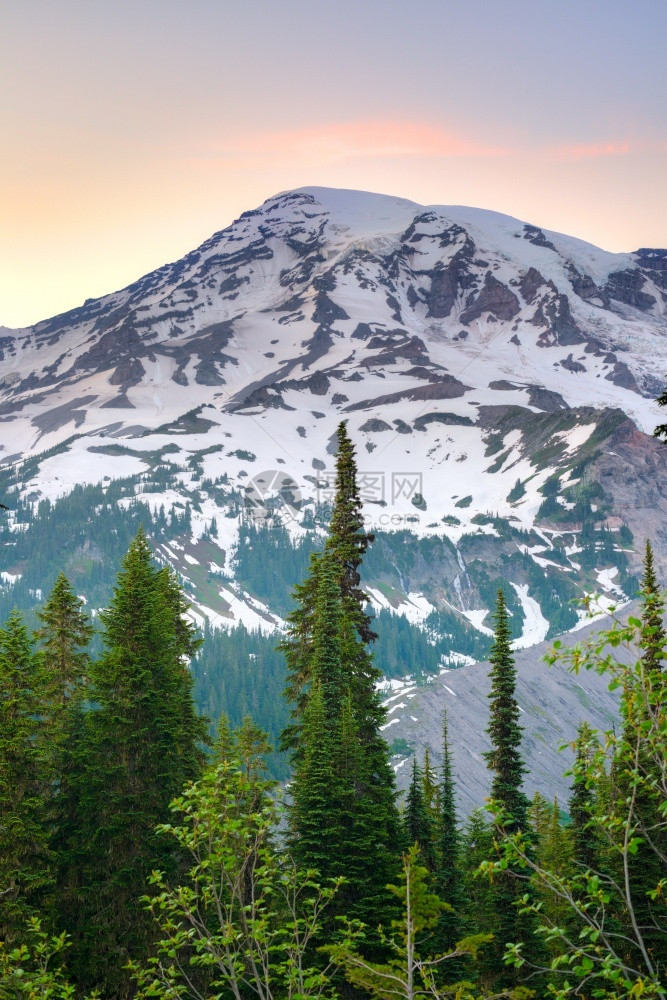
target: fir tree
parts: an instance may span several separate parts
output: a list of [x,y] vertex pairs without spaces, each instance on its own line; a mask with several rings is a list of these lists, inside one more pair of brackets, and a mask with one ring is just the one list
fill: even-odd
[[280,746],[282,750],[292,751],[294,761],[299,752],[300,732],[308,694],[308,687],[312,677],[312,634],[315,609],[315,599],[318,589],[321,553],[317,552],[310,555],[309,562],[309,572],[304,582],[295,585],[293,595],[295,607],[287,616],[288,630],[286,639],[276,647],[284,653],[287,669],[287,685],[284,692],[285,699],[292,704],[291,716],[293,721],[285,728],[281,736]]
[[364,530],[362,504],[358,488],[354,448],[344,422],[337,429],[338,444],[335,491],[328,536],[325,545],[325,553],[312,553],[308,577],[294,588],[295,609],[287,616],[289,627],[287,638],[279,647],[285,654],[288,672],[285,696],[292,705],[293,723],[284,730],[280,748],[298,752],[300,720],[303,714],[307,689],[313,670],[312,646],[316,596],[318,592],[320,567],[323,559],[327,555],[328,572],[333,572],[337,581],[345,612],[352,623],[360,641],[355,670],[348,669],[348,682],[361,714],[370,714],[367,731],[362,725],[362,738],[366,735],[372,740],[381,714],[374,687],[381,676],[364,647],[378,637],[371,627],[371,618],[364,611],[369,599],[360,587],[360,565],[373,536]]
[[341,776],[336,766],[335,747],[335,734],[326,713],[323,693],[319,678],[312,685],[305,711],[302,735],[303,748],[291,787],[292,800],[290,814],[292,854],[302,866],[315,868],[323,879],[344,874],[338,869],[345,864],[341,854],[343,850]]
[[227,713],[223,711],[220,715],[218,722],[216,737],[212,745],[211,760],[212,766],[216,767],[225,763],[229,763],[236,758],[236,748],[235,739]]
[[266,756],[271,752],[273,748],[265,731],[255,723],[250,715],[245,715],[234,734],[234,744],[237,756],[247,778],[258,785],[260,777],[266,770]]
[[342,913],[364,921],[372,928],[391,919],[391,895],[385,890],[398,864],[399,828],[388,749],[378,733],[374,742],[361,739],[359,707],[347,682],[359,656],[365,653],[347,614],[332,571],[333,559],[326,551],[321,561],[313,627],[312,681],[305,707],[294,777],[290,788],[292,799],[290,818],[292,850],[299,865],[315,868],[325,878],[346,877],[331,909],[330,920]]
[[70,699],[86,681],[89,659],[87,648],[94,632],[88,617],[83,610],[84,602],[76,596],[65,574],[60,572],[52,591],[42,609],[35,612],[42,626],[35,633],[41,644],[41,651],[44,669],[45,693],[54,725],[61,719]]
[[448,977],[445,970],[465,955],[476,957],[477,951],[489,938],[485,935],[476,935],[461,942],[460,947],[451,952],[435,953],[431,950],[432,931],[445,904],[430,890],[428,869],[420,863],[418,846],[414,845],[404,856],[399,885],[389,886],[400,904],[400,914],[383,937],[387,959],[381,963],[372,961],[360,950],[358,940],[352,935],[341,943],[327,946],[324,950],[343,968],[348,979],[364,996],[376,997],[380,1000],[426,1000],[427,996],[433,1000],[450,996],[465,1000],[472,1000],[473,993],[466,982],[450,988],[439,986],[439,982]]
[[490,717],[487,732],[491,738],[492,750],[484,754],[488,766],[492,773],[491,798],[501,806],[503,811],[501,822],[508,833],[526,829],[528,802],[522,788],[523,776],[525,769],[520,750],[523,730],[519,723],[519,710],[515,695],[516,681],[516,671],[511,649],[511,637],[504,595],[499,589],[494,617],[495,625],[494,639],[489,658],[491,665]]
[[423,773],[418,765],[416,753],[413,758],[413,766],[412,779],[407,793],[406,806],[403,821],[406,841],[411,846],[415,844],[419,847],[421,857],[428,871],[432,873],[436,865],[434,835],[434,829],[431,816],[425,801],[423,787]]
[[44,813],[43,796],[45,790],[43,744],[40,738],[41,673],[30,635],[19,612],[14,610],[0,632],[0,937],[10,943],[16,938],[34,907],[38,895],[50,881],[48,842]]
[[492,884],[486,879],[479,877],[479,867],[491,857],[494,849],[494,831],[492,825],[488,822],[482,809],[472,811],[465,824],[462,833],[461,863],[467,904],[464,911],[466,921],[477,930],[486,933],[496,933],[498,918]]
[[184,601],[170,572],[154,567],[145,535],[141,529],[127,552],[109,608],[100,615],[106,652],[90,666],[92,710],[81,719],[80,739],[72,747],[73,769],[78,776],[69,788],[78,814],[64,835],[65,844],[61,882],[73,940],[72,963],[83,985],[98,985],[121,999],[131,990],[123,965],[148,947],[153,929],[139,902],[148,874],[156,868],[172,874],[178,872],[179,860],[164,839],[155,834],[156,825],[169,819],[169,803],[187,780],[197,778],[203,763],[204,721],[196,717],[191,695],[192,678],[184,661],[199,645],[192,627],[183,620]]
[[580,724],[575,745],[575,762],[572,770],[573,782],[568,807],[571,823],[569,834],[572,847],[572,862],[581,871],[591,870],[597,872],[601,871],[601,859],[602,847],[594,820],[596,812],[596,796],[590,777],[592,756],[595,745],[595,735],[586,722]]
[[[522,833],[531,841],[533,837],[528,822],[528,800],[523,791],[523,775],[526,771],[521,754],[522,729],[519,723],[519,710],[515,695],[516,671],[511,649],[511,635],[503,591],[499,589],[495,614],[495,633],[490,655],[491,669],[490,713],[488,731],[493,748],[484,755],[493,775],[491,789],[492,806],[495,811],[497,832],[500,838]],[[530,885],[526,880],[526,870],[518,866],[513,869],[509,866],[493,875],[493,893],[497,915],[497,923],[493,944],[487,954],[496,969],[493,977],[496,988],[512,989],[521,984],[532,971],[532,967],[543,965],[547,955],[535,935],[536,920],[532,914],[522,912],[519,900],[527,894],[531,896]],[[508,943],[520,944],[527,966],[521,970],[514,966],[503,966],[503,954]]]
[[435,827],[438,825],[440,812],[440,787],[437,778],[437,774],[431,763],[430,754],[430,750],[427,745],[425,748],[422,772],[422,786],[425,805]]
[[[566,882],[571,866],[571,842],[568,835],[571,827],[567,830],[562,826],[560,811],[557,799],[551,804],[537,791],[529,809],[529,821],[535,833],[534,857],[538,870],[552,872],[556,881],[560,880],[557,890],[538,882],[537,895],[543,916],[551,926],[570,927],[575,935],[579,933],[581,926],[573,927],[571,920],[572,915],[567,901],[564,897],[561,888]],[[559,942],[547,942],[547,946],[551,960],[557,957],[560,951]]]
[[[287,695],[292,700],[294,722],[284,734],[283,746],[291,749],[295,773],[291,788],[294,803],[291,812],[292,841],[300,864],[315,867],[329,859],[321,874],[345,875],[349,880],[337,896],[332,912],[353,914],[373,928],[392,919],[392,899],[385,887],[396,875],[400,865],[400,822],[395,803],[395,784],[387,745],[379,730],[387,717],[375,684],[381,675],[366,647],[368,620],[363,611],[365,596],[359,589],[359,567],[370,538],[363,530],[353,449],[343,424],[338,431],[339,447],[336,487],[330,533],[322,553],[311,560],[311,575],[296,591],[298,607],[290,617],[290,628],[284,648],[289,671]],[[304,786],[312,782],[311,771],[321,776],[328,767],[331,778],[317,781],[323,799]],[[311,711],[321,714],[318,727],[313,727]],[[323,812],[330,817],[323,827],[316,819]],[[316,690],[318,702],[312,711],[309,702]],[[334,837],[341,837],[335,850],[330,846]]]
[[[441,911],[435,933],[438,951],[451,951],[464,935],[466,924],[464,916],[467,903],[467,899],[461,862],[461,837],[458,827],[455,794],[455,784],[453,772],[447,722],[447,712],[445,707],[443,715],[442,764],[438,799],[440,807],[437,827],[439,839],[434,883],[438,896],[450,907]],[[465,974],[465,960],[458,958],[448,963],[443,970],[447,984],[454,982]]]
[[358,489],[354,446],[347,432],[345,422],[340,422],[337,431],[336,490],[329,531],[327,546],[341,570],[340,582],[342,595],[346,603],[346,609],[353,617],[360,638],[365,645],[377,638],[371,627],[371,619],[363,610],[369,599],[360,587],[359,568],[368,546],[375,538],[364,530],[363,508]]
[[642,650],[642,661],[647,672],[664,671],[667,667],[667,636],[664,625],[665,605],[658,586],[654,568],[652,547],[648,539],[645,547],[644,570],[641,582],[642,614],[642,633],[640,645]]

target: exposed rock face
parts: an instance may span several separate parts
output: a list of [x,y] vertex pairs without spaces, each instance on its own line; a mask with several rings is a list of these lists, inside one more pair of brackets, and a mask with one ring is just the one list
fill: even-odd
[[644,291],[645,279],[644,275],[638,270],[631,269],[610,274],[604,289],[609,298],[644,311],[651,310],[656,304],[656,298]]
[[499,282],[494,276],[487,272],[483,287],[473,302],[460,316],[460,321],[466,325],[479,318],[486,312],[491,313],[496,319],[508,321],[518,314],[520,307],[519,302],[515,294],[508,288]]

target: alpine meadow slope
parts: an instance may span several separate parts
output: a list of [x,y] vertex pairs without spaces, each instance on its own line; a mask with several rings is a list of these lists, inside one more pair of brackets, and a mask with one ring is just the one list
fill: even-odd
[[[389,678],[430,676],[486,658],[495,590],[504,586],[517,648],[525,649],[577,626],[584,615],[572,602],[597,592],[601,609],[633,598],[645,537],[652,537],[659,575],[667,577],[667,449],[650,435],[661,416],[654,401],[667,382],[667,249],[615,254],[494,212],[456,206],[428,206],[363,192],[308,187],[273,197],[182,258],[145,276],[126,288],[23,330],[0,329],[0,491],[10,511],[3,524],[1,612],[34,606],[64,568],[93,611],[105,606],[122,551],[141,521],[160,558],[178,570],[207,641],[197,663],[197,697],[212,716],[232,700],[232,715],[251,708],[274,734],[284,721],[275,705],[284,670],[273,650],[290,606],[289,590],[307,571],[308,553],[321,544],[331,498],[335,428],[343,419],[356,446],[367,526],[377,536],[364,561],[362,580],[378,618],[377,661]],[[397,725],[385,734],[406,754],[414,737]]]

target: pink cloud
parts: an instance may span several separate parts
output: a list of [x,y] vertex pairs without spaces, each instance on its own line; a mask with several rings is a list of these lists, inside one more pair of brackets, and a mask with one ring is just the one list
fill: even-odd
[[258,167],[290,166],[296,162],[306,167],[317,167],[354,160],[411,158],[418,159],[456,158],[487,159],[506,157],[532,157],[565,163],[624,156],[649,149],[664,151],[665,144],[639,139],[613,139],[587,143],[563,143],[555,145],[534,146],[517,139],[502,146],[478,141],[458,130],[424,122],[393,120],[369,120],[308,126],[289,130],[275,130],[241,134],[205,145],[200,155],[189,158],[218,165],[222,162],[230,169],[254,169]]
[[631,153],[638,147],[634,147],[629,140],[613,141],[584,144],[564,144],[550,149],[552,156],[556,159],[568,162],[577,162],[582,160],[621,156]]
[[351,159],[374,158],[389,158],[410,156],[427,157],[494,157],[504,155],[509,151],[500,147],[479,143],[453,131],[428,124],[405,121],[368,121],[340,123],[285,131],[268,132],[240,137],[218,146],[217,151],[224,156],[247,158],[262,157],[298,159],[310,165]]

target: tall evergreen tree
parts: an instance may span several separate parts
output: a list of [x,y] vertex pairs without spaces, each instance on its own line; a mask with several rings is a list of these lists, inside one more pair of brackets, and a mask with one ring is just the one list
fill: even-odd
[[[435,933],[438,951],[451,951],[464,935],[466,927],[465,916],[467,900],[461,861],[461,835],[458,829],[454,779],[447,721],[447,711],[445,707],[443,715],[442,761],[439,795],[440,810],[438,827],[439,841],[434,884],[438,895],[450,907],[440,913]],[[446,982],[451,983],[463,977],[466,963],[464,959],[457,958],[448,963],[443,971],[447,975]]]
[[[371,712],[368,735],[372,739],[378,721],[379,705],[377,698],[368,696],[369,691],[375,694],[374,685],[381,676],[364,647],[378,637],[371,627],[372,618],[364,612],[369,599],[360,586],[360,568],[363,557],[374,536],[364,530],[363,507],[358,488],[354,446],[347,432],[345,422],[340,422],[337,431],[336,483],[328,536],[325,545],[325,554],[329,555],[347,616],[354,626],[363,652],[358,658],[354,677],[347,677],[358,688],[354,693],[355,702]],[[294,589],[295,608],[288,616],[289,628],[287,638],[279,647],[285,654],[288,671],[285,695],[293,705],[292,715],[294,722],[286,728],[281,741],[282,748],[298,752],[298,734],[308,686],[312,676],[312,650],[315,607],[322,553],[311,554],[308,578]]]
[[491,665],[490,717],[487,732],[491,738],[492,750],[483,754],[492,773],[491,798],[501,806],[503,810],[502,826],[510,833],[527,828],[528,800],[523,791],[523,775],[526,771],[521,754],[522,728],[519,723],[519,708],[515,697],[516,681],[516,671],[511,649],[511,636],[504,594],[499,589],[494,617],[495,625],[494,639],[489,658]]
[[212,746],[211,757],[211,762],[212,766],[216,766],[236,760],[236,743],[234,734],[227,713],[223,711],[219,717],[216,736]]
[[422,771],[422,786],[425,805],[435,827],[438,827],[440,812],[440,789],[437,774],[431,763],[430,752],[430,748],[426,745],[424,753],[424,757]]
[[[349,881],[337,896],[332,911],[346,908],[373,927],[383,920],[387,925],[393,914],[393,900],[386,887],[400,869],[400,822],[395,802],[395,782],[387,745],[379,731],[386,717],[375,682],[381,677],[365,644],[373,637],[364,608],[366,597],[359,588],[361,559],[371,538],[364,530],[353,449],[343,424],[338,429],[339,449],[335,495],[330,531],[323,552],[311,560],[311,576],[295,590],[298,607],[290,617],[290,629],[283,647],[289,668],[287,695],[293,703],[293,723],[283,735],[283,747],[291,749],[295,773],[291,788],[294,804],[290,815],[293,840],[300,864],[312,865],[327,852],[322,845],[307,847],[301,832],[308,826],[317,837],[317,826],[306,817],[310,792],[303,786],[309,782],[309,768],[325,769],[325,752],[335,780],[320,785],[326,797],[319,806],[329,813],[330,823],[320,829],[323,844],[335,834],[342,838],[324,873],[348,875]],[[315,689],[324,717],[319,732],[312,726],[309,703]],[[322,743],[311,747],[312,739]]]
[[296,860],[304,866],[315,868],[323,878],[336,877],[342,873],[338,869],[344,862],[342,858],[342,807],[340,781],[342,777],[336,766],[335,735],[326,714],[323,691],[317,678],[312,684],[304,715],[302,735],[303,748],[291,787],[291,848]]
[[336,490],[327,543],[327,547],[342,570],[341,579],[341,592],[346,604],[346,610],[354,616],[354,622],[361,640],[365,645],[378,637],[371,627],[371,619],[363,610],[368,601],[366,593],[361,589],[359,568],[369,544],[373,542],[375,536],[364,529],[363,507],[358,488],[354,446],[348,434],[345,422],[341,422],[337,430]]
[[[535,862],[540,869],[552,872],[559,878],[566,879],[571,867],[572,849],[569,834],[571,827],[566,830],[561,821],[560,809],[556,797],[551,804],[537,791],[529,809],[529,821],[536,835]],[[544,914],[554,925],[563,926],[569,915],[567,903],[557,892],[541,887],[539,893],[540,900]],[[558,953],[556,949],[551,952],[552,958]]]
[[408,791],[406,801],[406,807],[403,819],[405,838],[410,847],[416,843],[420,850],[420,856],[429,872],[433,873],[436,866],[435,841],[435,833],[431,815],[426,804],[423,787],[423,773],[419,767],[415,753],[413,760],[412,778]]
[[602,866],[602,846],[594,819],[596,812],[596,794],[590,778],[591,768],[591,760],[595,747],[595,735],[586,722],[580,724],[575,743],[575,761],[572,771],[573,780],[568,806],[571,823],[569,834],[572,847],[572,862],[581,871],[589,870],[599,872]]
[[641,583],[642,611],[642,635],[640,644],[642,651],[642,661],[646,671],[665,671],[667,667],[667,634],[665,630],[665,604],[656,579],[651,542],[647,539],[645,548],[644,567]]
[[131,990],[124,964],[148,948],[153,929],[139,902],[151,870],[159,869],[172,874],[178,871],[179,859],[167,842],[154,831],[157,824],[169,818],[169,803],[187,780],[197,778],[203,762],[204,721],[196,716],[191,695],[192,679],[185,661],[199,646],[193,628],[181,617],[185,604],[175,579],[167,570],[155,568],[145,535],[140,529],[125,558],[109,608],[100,615],[106,652],[90,666],[92,710],[80,718],[79,740],[72,746],[74,781],[68,789],[77,814],[63,837],[65,844],[61,882],[73,944],[72,964],[82,985],[97,985],[122,1000]]
[[69,700],[81,685],[86,681],[89,661],[88,646],[95,630],[84,610],[84,603],[74,592],[65,574],[61,572],[43,608],[35,612],[41,624],[35,635],[40,642],[44,670],[45,692],[54,724],[62,717]]
[[[492,772],[491,799],[495,809],[497,831],[500,838],[522,832],[530,841],[532,832],[528,822],[529,802],[523,790],[523,775],[526,771],[521,753],[522,728],[519,723],[519,709],[515,694],[516,670],[511,649],[511,635],[504,595],[499,589],[494,617],[495,631],[490,655],[491,669],[490,713],[488,731],[493,748],[484,755]],[[508,867],[494,875],[493,892],[497,914],[497,926],[493,943],[488,953],[497,969],[494,979],[496,988],[510,989],[522,984],[547,958],[544,948],[535,936],[536,921],[533,914],[521,913],[520,899],[531,892],[525,869]],[[527,965],[520,970],[514,966],[503,966],[502,957],[508,943],[520,944]]]
[[334,558],[325,550],[319,571],[312,645],[312,678],[301,727],[299,752],[295,757],[295,772],[290,788],[292,799],[290,818],[292,850],[299,865],[316,868],[322,877],[333,878],[343,874],[347,880],[330,909],[330,919],[341,913],[364,921],[371,929],[384,920],[387,925],[393,914],[392,898],[386,888],[398,864],[399,829],[388,749],[378,732],[375,742],[361,739],[359,708],[348,685],[357,658],[365,653],[348,616],[333,573]]
[[50,881],[48,840],[43,807],[44,779],[43,742],[40,738],[41,670],[30,635],[19,612],[14,610],[0,632],[0,937],[10,944],[23,929],[24,922],[34,908],[38,895]]

